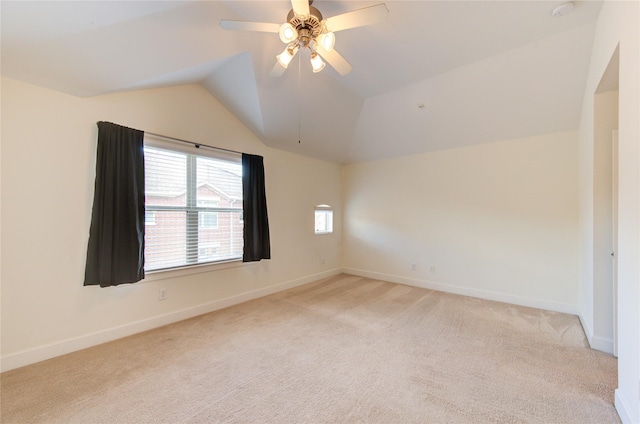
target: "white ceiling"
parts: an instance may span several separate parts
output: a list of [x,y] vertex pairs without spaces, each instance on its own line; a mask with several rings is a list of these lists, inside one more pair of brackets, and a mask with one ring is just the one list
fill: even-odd
[[[554,18],[550,13],[561,1],[385,1],[390,13],[384,23],[337,32],[336,48],[353,66],[353,72],[343,77],[329,67],[314,75],[304,53],[298,55],[280,79],[269,76],[277,55],[284,47],[276,34],[221,30],[220,18],[282,23],[291,7],[290,1],[5,1],[1,1],[2,75],[73,95],[85,97],[126,90],[199,82],[269,146],[339,163],[356,162],[568,130],[577,129],[596,20],[602,1],[577,1],[572,14]],[[316,0],[313,5],[328,17],[381,2]]]

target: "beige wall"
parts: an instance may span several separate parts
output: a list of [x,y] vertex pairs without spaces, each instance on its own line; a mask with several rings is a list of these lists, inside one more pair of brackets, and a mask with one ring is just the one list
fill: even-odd
[[[578,292],[578,254],[577,133],[573,131],[535,137],[511,140],[374,162],[345,166],[344,234],[344,267],[351,272],[458,293],[561,311],[576,313]],[[436,272],[429,271],[432,264]]]
[[640,210],[640,99],[640,3],[636,1],[604,1],[598,20],[587,83],[585,89],[579,132],[580,188],[580,312],[583,322],[590,323],[597,329],[600,324],[593,321],[599,317],[595,310],[598,306],[593,298],[595,294],[594,277],[594,195],[595,101],[595,93],[614,53],[619,47],[619,97],[618,101],[619,147],[618,226],[618,388],[615,395],[615,405],[624,423],[640,423]]
[[[265,146],[201,86],[195,85],[131,92],[83,99],[2,78],[2,325],[2,366],[4,370],[170,322],[337,272],[340,267],[341,166],[272,149]],[[165,274],[163,279],[151,274],[144,282],[104,289],[82,286],[93,193],[97,129],[96,124],[100,119],[156,133],[261,155],[265,157],[267,198],[272,240],[272,260],[186,275],[176,272]],[[314,206],[323,203],[333,205],[336,211],[335,233],[331,235],[314,236]],[[167,289],[167,300],[158,301],[159,288]]]

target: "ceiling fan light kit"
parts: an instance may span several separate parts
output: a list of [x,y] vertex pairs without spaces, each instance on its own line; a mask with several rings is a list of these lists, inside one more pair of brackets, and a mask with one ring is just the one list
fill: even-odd
[[[310,56],[310,60],[312,67],[314,73],[320,72],[326,65],[318,55],[316,46],[321,42],[323,47],[329,46],[331,50],[335,42],[335,37],[332,32],[327,32],[323,25],[324,21],[322,15],[318,9],[309,5],[308,9],[309,13],[305,16],[300,13],[297,13],[295,9],[291,9],[287,17],[288,22],[282,24],[279,33],[281,41],[288,44],[286,50],[287,56],[283,58],[281,57],[284,52],[276,56],[278,63],[286,69],[289,63],[300,48],[309,48],[311,52]],[[292,54],[289,59],[289,54]]]
[[310,61],[312,65],[313,72],[315,73],[319,72],[323,70],[325,66],[325,64],[317,53],[315,51],[311,53],[310,57]]
[[282,42],[287,44],[292,42],[297,39],[298,35],[297,31],[289,22],[282,24],[279,30],[279,36]]
[[335,34],[332,32],[326,32],[328,33],[323,33],[318,36],[316,41],[320,43],[320,44],[326,51],[330,51],[334,48],[335,44]]
[[[352,70],[351,65],[339,54],[334,50],[336,38],[334,32],[380,22],[389,13],[385,4],[380,4],[349,12],[326,19],[322,15],[318,9],[312,6],[313,0],[291,0],[292,7],[287,16],[287,21],[282,24],[223,20],[219,23],[223,29],[274,32],[278,33],[281,41],[287,45],[284,51],[276,56],[277,63],[285,70],[300,48],[308,48],[310,52],[310,60],[314,74],[325,68],[323,58],[340,74],[344,76]],[[279,75],[279,73],[272,73],[272,75]]]
[[280,54],[276,56],[276,58],[278,62],[282,67],[286,69],[293,58],[297,52],[298,48],[297,46],[293,47],[287,46],[284,51]]

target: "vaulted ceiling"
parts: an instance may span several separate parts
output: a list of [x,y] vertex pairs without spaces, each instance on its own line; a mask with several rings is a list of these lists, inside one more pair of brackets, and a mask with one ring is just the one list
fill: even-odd
[[[297,56],[280,78],[269,76],[277,55],[284,48],[277,34],[222,30],[218,23],[222,19],[283,23],[292,5],[289,1],[9,1],[1,1],[2,75],[81,97],[144,88],[200,83],[268,146],[339,163],[357,162],[534,135],[577,129],[600,1],[576,1],[573,12],[559,18],[550,13],[561,1],[385,1],[390,14],[383,23],[336,32],[336,48],[354,69],[344,77],[328,66],[321,73],[313,73],[304,52]],[[328,17],[382,2],[316,0],[313,5]]]

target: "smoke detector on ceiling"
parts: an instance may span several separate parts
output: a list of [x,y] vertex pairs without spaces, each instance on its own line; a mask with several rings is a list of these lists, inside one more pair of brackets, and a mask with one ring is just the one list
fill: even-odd
[[565,2],[554,8],[552,12],[552,16],[563,16],[572,12],[574,8],[574,3],[572,2]]

